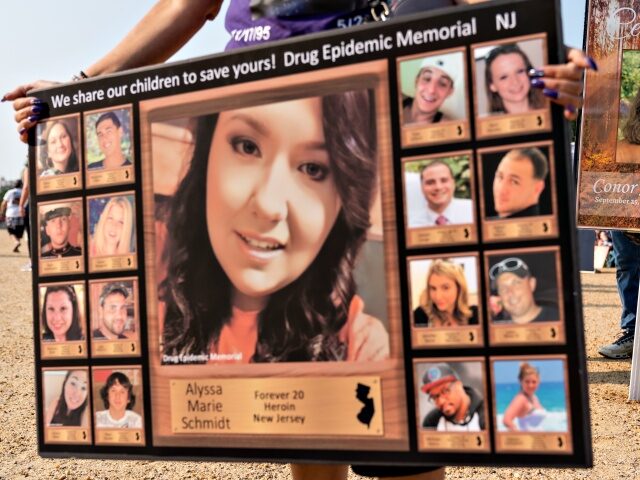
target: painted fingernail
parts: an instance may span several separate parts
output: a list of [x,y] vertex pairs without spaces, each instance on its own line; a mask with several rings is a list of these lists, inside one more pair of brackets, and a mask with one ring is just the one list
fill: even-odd
[[6,97],[7,95],[6,93],[2,98],[1,100],[0,98],[0,102],[4,102],[8,99]]
[[592,57],[588,56],[587,59],[587,63],[588,63],[590,68],[595,71],[598,71],[598,67],[596,62],[595,61]]
[[28,117],[28,121],[34,123],[41,119],[40,118],[39,115],[32,115]]
[[31,108],[31,112],[34,114],[38,114],[42,112],[43,111],[43,107],[36,105]]
[[545,82],[542,80],[538,78],[532,78],[530,82],[532,87],[537,88],[545,88]]
[[533,68],[528,71],[528,73],[529,77],[534,78],[539,78],[544,76],[544,72],[542,70],[538,70],[538,69]]
[[34,105],[39,105],[44,103],[43,101],[37,98],[33,98],[31,101],[31,104]]
[[557,99],[559,95],[558,91],[554,89],[548,88],[544,88],[543,91],[543,95],[552,99]]
[[27,131],[27,129],[25,128],[23,128],[19,130],[19,134],[20,136],[24,135]]
[[572,105],[570,104],[565,106],[565,109],[572,114],[576,112],[576,108]]

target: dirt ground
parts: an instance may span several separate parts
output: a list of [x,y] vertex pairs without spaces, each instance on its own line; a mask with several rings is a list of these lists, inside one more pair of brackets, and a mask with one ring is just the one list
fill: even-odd
[[[36,478],[65,480],[70,479],[236,479],[277,480],[290,478],[288,466],[276,464],[148,461],[119,461],[76,459],[46,459],[38,456],[36,440],[31,295],[31,274],[19,271],[27,260],[26,254],[13,254],[6,231],[0,232],[0,479]],[[602,358],[597,353],[598,346],[613,340],[617,334],[620,309],[613,273],[582,274],[589,380],[589,391],[594,448],[594,468],[589,470],[577,469],[447,468],[447,479],[588,479],[607,480],[640,479],[640,404],[627,402],[631,361],[613,361]],[[350,480],[362,478],[350,473]]]

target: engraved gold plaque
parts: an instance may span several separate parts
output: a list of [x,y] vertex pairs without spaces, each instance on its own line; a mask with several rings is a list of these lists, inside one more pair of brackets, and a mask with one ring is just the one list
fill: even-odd
[[96,428],[96,445],[122,445],[145,446],[144,429],[130,429]]
[[87,349],[84,341],[72,341],[68,342],[41,342],[41,356],[43,359],[56,358],[87,358]]
[[507,452],[530,453],[534,454],[547,453],[570,454],[573,450],[569,435],[565,433],[532,433],[519,432],[515,433],[498,433],[496,440],[496,452]]
[[458,451],[481,452],[486,452],[490,451],[489,433],[485,431],[478,432],[460,433],[432,432],[421,431],[419,434],[419,449],[422,451]]
[[45,443],[54,444],[54,443],[69,444],[91,444],[91,431],[89,428],[77,427],[45,427]]
[[171,417],[171,427],[174,434],[264,434],[380,436],[384,435],[380,381],[380,377],[319,377],[315,378],[265,378],[184,380],[176,379],[170,381]]
[[91,272],[98,271],[133,270],[137,269],[137,258],[135,253],[133,254],[116,256],[106,257],[91,258],[89,269]]
[[134,166],[128,166],[106,171],[102,170],[95,171],[89,170],[87,172],[87,187],[96,187],[100,186],[121,184],[134,183],[135,179]]
[[489,138],[505,135],[513,135],[521,133],[534,133],[548,131],[551,129],[551,123],[550,110],[547,108],[542,110],[516,115],[503,115],[494,117],[478,118],[476,122],[477,134],[477,138]]

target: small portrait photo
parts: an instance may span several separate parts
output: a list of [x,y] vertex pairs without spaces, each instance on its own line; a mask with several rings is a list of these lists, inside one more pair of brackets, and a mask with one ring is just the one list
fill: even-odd
[[449,327],[460,327],[479,324],[478,265],[478,258],[474,256],[454,256],[442,258],[425,258],[409,259],[409,266],[411,303],[413,326],[418,327],[440,328]]
[[555,358],[547,359],[522,359],[492,360],[495,408],[495,427],[498,432],[568,432],[567,392],[566,377],[566,363],[564,359]]
[[553,159],[550,144],[545,144],[528,144],[505,149],[488,149],[478,151],[479,163],[482,167],[482,213],[484,221],[494,221],[554,215],[554,204]]
[[140,367],[105,367],[93,367],[94,414],[94,424],[97,429],[143,429],[143,424],[142,371]]
[[465,361],[427,362],[419,361],[414,364],[415,381],[419,418],[419,428],[439,432],[480,432],[487,429],[486,416],[486,394],[484,368],[483,361]]
[[89,258],[128,255],[136,252],[135,198],[133,193],[113,195],[106,195],[88,198],[89,249]]
[[617,139],[615,158],[616,163],[629,163],[636,164],[640,163],[640,79],[637,74],[640,63],[640,50],[625,50],[622,53],[619,108]]
[[562,305],[559,288],[561,284],[560,273],[559,254],[557,248],[546,249],[501,251],[497,253],[489,253],[485,263],[488,269],[488,283],[490,290],[488,297],[488,305],[493,325],[515,325],[520,326],[544,322],[558,322],[562,319],[560,311]]
[[[79,154],[80,150],[80,121],[79,114],[51,119],[40,123],[36,126],[37,146],[37,176],[44,177],[66,175],[80,172],[81,159]],[[81,183],[76,185],[78,189],[82,187]]]
[[90,281],[91,307],[91,340],[98,341],[138,340],[137,297],[137,282],[132,279],[119,279],[106,281]]
[[61,283],[59,284],[41,285],[39,288],[41,337],[43,342],[71,342],[85,340],[86,336],[85,307],[86,303],[85,296],[85,288],[83,283]]
[[447,121],[468,119],[466,93],[466,74],[465,57],[463,51],[455,51],[450,53],[413,57],[399,62],[399,71],[400,83],[399,88],[401,107],[401,122],[403,126],[410,125],[429,125]]
[[71,257],[80,257],[83,253],[83,213],[81,200],[76,199],[55,203],[41,203],[38,207],[40,227],[39,231],[40,237],[40,258],[44,260],[59,259]]
[[[391,356],[386,284],[391,276],[385,265],[386,249],[382,226],[383,211],[379,188],[379,160],[375,102],[372,89],[360,88],[345,91],[343,85],[338,92],[321,96],[309,96],[308,90],[288,91],[286,100],[248,105],[190,118],[190,123],[197,126],[192,135],[194,145],[178,176],[154,167],[157,251],[166,252],[157,265],[157,292],[166,307],[159,320],[163,340],[162,361],[166,363],[195,363],[356,362],[382,362]],[[161,165],[166,150],[152,148],[154,165]],[[161,124],[154,121],[151,131],[159,131]]]
[[90,391],[88,371],[87,367],[79,367],[72,369],[43,370],[43,389],[44,423],[45,428],[50,427],[88,427],[90,419]]
[[511,114],[521,114],[548,108],[548,102],[543,94],[543,82],[530,76],[529,72],[547,64],[546,47],[546,42],[544,38],[531,38],[517,41],[513,39],[502,42],[473,46],[475,80],[476,116],[481,117]]
[[407,229],[426,228],[434,227],[439,228],[451,225],[474,224],[474,207],[472,197],[472,168],[470,164],[470,154],[404,161],[404,179],[407,225]]

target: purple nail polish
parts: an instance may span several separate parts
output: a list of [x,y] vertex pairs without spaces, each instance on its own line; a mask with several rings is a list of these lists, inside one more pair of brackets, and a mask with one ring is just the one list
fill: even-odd
[[43,108],[40,106],[36,105],[31,108],[31,112],[34,114],[38,114],[42,112]]
[[543,91],[543,95],[552,99],[557,99],[559,95],[558,91],[554,89],[548,88],[544,88]]
[[565,109],[571,113],[572,114],[576,112],[576,108],[572,105],[570,104],[566,106],[565,105]]
[[538,78],[532,78],[530,84],[531,82],[531,86],[535,88],[545,88],[545,82],[542,80]]
[[5,102],[7,100],[6,95],[6,93],[2,98],[1,100],[0,98],[0,102]]
[[587,63],[588,63],[590,68],[595,71],[598,71],[598,67],[595,61],[592,57],[588,56],[587,59]]
[[24,135],[27,131],[27,129],[25,128],[21,128],[23,129],[19,130],[19,134],[20,136]]
[[37,115],[32,115],[28,117],[28,121],[34,123],[35,123],[41,118]]
[[44,103],[43,101],[37,98],[35,98],[31,100],[31,105],[39,105]]
[[536,78],[544,77],[544,73],[542,70],[538,70],[538,69],[533,68],[528,71],[528,73],[529,77]]

